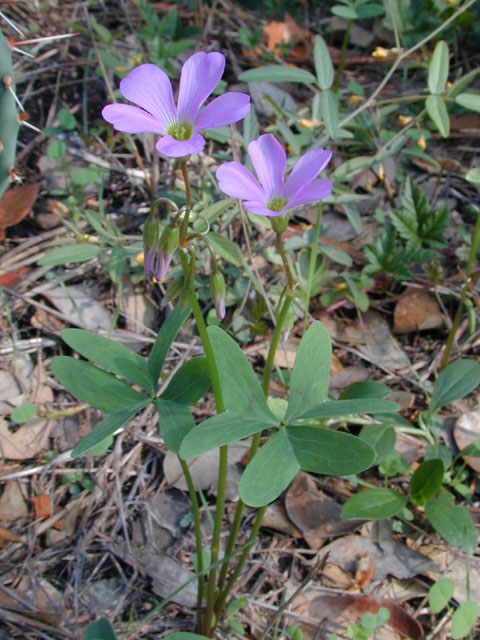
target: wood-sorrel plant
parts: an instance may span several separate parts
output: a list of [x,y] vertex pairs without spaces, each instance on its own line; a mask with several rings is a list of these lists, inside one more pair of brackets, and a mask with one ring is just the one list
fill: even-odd
[[[194,286],[197,243],[207,243],[212,259],[211,293],[220,320],[225,316],[225,284],[207,235],[200,235],[191,224],[192,203],[188,171],[188,156],[202,151],[205,141],[197,131],[238,121],[249,112],[249,98],[244,94],[228,93],[201,107],[221,78],[225,62],[222,53],[196,53],[183,65],[177,107],[174,103],[171,85],[164,71],[153,65],[142,65],[130,73],[119,85],[123,95],[140,106],[117,104],[105,106],[103,116],[119,130],[132,133],[151,131],[163,135],[156,144],[160,154],[179,159],[185,184],[186,204],[180,209],[167,200],[173,211],[170,221],[162,226],[157,217],[158,201],[154,203],[144,229],[145,271],[163,280],[173,256],[179,256],[184,280],[170,291],[172,299],[179,294],[181,305],[172,311],[161,328],[147,360],[119,344],[86,331],[73,329],[63,331],[63,340],[91,362],[60,356],[52,361],[52,370],[63,385],[83,400],[109,415],[75,448],[73,455],[84,453],[111,436],[150,403],[157,408],[161,433],[167,447],[179,456],[193,507],[197,551],[198,601],[196,633],[174,633],[168,637],[178,639],[213,637],[232,587],[241,572],[259,530],[266,507],[284,491],[300,469],[318,474],[341,475],[355,474],[368,468],[375,462],[376,452],[365,440],[326,425],[330,419],[359,414],[387,414],[397,410],[399,406],[385,399],[386,387],[373,384],[361,396],[353,390],[337,400],[329,399],[328,390],[332,346],[325,326],[314,321],[302,336],[290,380],[288,403],[283,417],[273,415],[267,402],[275,355],[295,293],[295,283],[281,242],[291,208],[318,201],[331,193],[331,181],[316,178],[329,162],[331,152],[314,148],[300,158],[285,182],[287,158],[279,142],[269,133],[251,142],[248,149],[257,177],[238,162],[226,163],[217,170],[220,189],[227,195],[244,200],[247,211],[270,218],[286,277],[285,288],[278,302],[276,318],[261,385],[239,345],[220,326],[206,327]],[[204,555],[199,506],[187,460],[220,447],[217,496],[209,555]],[[192,311],[205,355],[182,365],[160,396],[156,389],[168,348]],[[220,547],[223,520],[229,443],[250,438],[248,462],[239,485],[239,499],[225,550]],[[189,408],[212,386],[217,414],[195,425]],[[248,542],[240,547],[237,540],[245,505],[259,509]],[[86,638],[114,639],[113,631],[107,620],[99,620],[87,631]],[[262,433],[268,437],[260,447]],[[135,390],[127,382],[143,389]]]

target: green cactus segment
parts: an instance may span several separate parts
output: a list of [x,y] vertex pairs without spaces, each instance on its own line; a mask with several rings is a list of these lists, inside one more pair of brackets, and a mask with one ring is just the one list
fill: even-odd
[[13,72],[11,52],[6,39],[0,30],[0,144],[0,197],[8,187],[10,183],[10,173],[15,164],[16,150],[16,146],[19,124],[17,108],[13,95],[5,86],[5,78],[11,78],[13,81]]

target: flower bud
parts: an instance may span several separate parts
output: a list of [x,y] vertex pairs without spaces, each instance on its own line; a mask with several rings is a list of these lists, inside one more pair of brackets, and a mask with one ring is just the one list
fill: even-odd
[[210,277],[210,285],[211,295],[215,305],[216,313],[218,319],[222,321],[225,316],[226,311],[225,307],[226,287],[225,281],[223,275],[219,272],[213,272]]

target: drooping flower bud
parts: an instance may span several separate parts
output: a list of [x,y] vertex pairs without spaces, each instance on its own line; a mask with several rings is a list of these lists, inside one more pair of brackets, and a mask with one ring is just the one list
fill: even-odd
[[226,284],[223,275],[219,272],[213,272],[210,277],[210,285],[211,295],[215,305],[216,313],[218,319],[223,321],[226,311],[225,305],[226,291]]
[[159,222],[155,219],[148,218],[145,222],[143,231],[144,253],[144,270],[147,275],[151,275],[154,273],[158,242],[160,230]]
[[168,226],[164,228],[157,245],[157,257],[155,265],[154,274],[155,279],[159,282],[165,278],[173,254],[178,246],[180,230],[179,227],[172,227]]

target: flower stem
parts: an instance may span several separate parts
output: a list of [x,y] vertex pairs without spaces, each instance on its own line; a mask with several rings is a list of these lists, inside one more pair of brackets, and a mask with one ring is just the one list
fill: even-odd
[[204,579],[202,574],[203,570],[203,550],[200,515],[199,506],[197,496],[189,468],[185,460],[178,456],[179,461],[186,481],[193,510],[195,535],[197,554],[197,566],[196,570],[198,574],[197,614],[197,626],[199,630],[201,626],[201,619],[204,590]]
[[480,211],[478,211],[476,223],[473,235],[468,259],[465,271],[465,281],[462,290],[460,299],[454,319],[447,340],[440,366],[440,371],[446,367],[449,361],[455,337],[460,323],[461,317],[467,296],[469,285],[469,281],[476,255],[480,237]]
[[318,205],[314,230],[312,241],[311,251],[309,261],[307,281],[306,291],[305,308],[303,334],[307,327],[309,306],[310,304],[311,292],[314,274],[317,261],[317,252],[318,248],[321,224],[322,212],[321,205]]
[[334,82],[334,86],[333,88],[336,93],[339,89],[341,76],[344,68],[346,52],[350,36],[350,33],[353,21],[351,18],[348,22],[346,31],[344,37],[340,54],[340,58],[339,63],[335,77]]
[[[189,279],[191,269],[185,252],[181,250],[180,255],[185,278],[189,283],[189,291],[193,314],[202,343],[206,359],[215,399],[217,413],[222,413],[225,409],[218,371],[206,326],[198,301],[194,287],[193,279]],[[213,533],[210,551],[210,565],[215,565],[219,557],[221,529],[224,511],[227,469],[228,461],[228,446],[220,446],[220,453],[217,498]],[[208,636],[213,628],[212,621],[217,573],[216,566],[210,570],[208,577],[207,596],[207,603],[202,622],[202,632]],[[196,551],[201,554],[201,548]]]
[[[225,563],[222,568],[218,583],[218,589],[220,593],[215,604],[215,614],[218,619],[229,594],[248,557],[251,545],[255,539],[259,529],[267,506],[259,508],[255,523],[245,549],[240,558],[237,565],[228,582],[224,589],[229,564]],[[292,293],[287,293],[274,330],[267,357],[263,378],[262,389],[266,398],[268,394],[275,355],[285,319],[286,319],[293,297]],[[225,553],[227,557],[232,554],[240,525],[245,503],[240,499],[237,505]],[[258,450],[261,434],[258,433],[253,436],[247,464],[252,460]]]
[[288,260],[283,247],[281,237],[281,233],[276,233],[276,239],[277,249],[281,257],[283,264],[287,280],[287,284],[288,292],[292,293],[294,289],[294,282],[292,277]]
[[187,237],[190,212],[191,208],[191,190],[186,161],[182,161],[180,165],[185,185],[186,198],[185,209],[185,213],[182,221],[180,233],[180,246],[184,246]]

